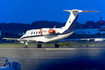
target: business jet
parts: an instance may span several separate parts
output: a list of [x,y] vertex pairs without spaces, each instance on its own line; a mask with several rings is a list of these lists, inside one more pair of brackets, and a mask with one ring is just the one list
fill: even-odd
[[97,11],[84,11],[76,9],[72,9],[74,10],[65,10],[63,11],[70,12],[71,13],[64,27],[60,28],[54,28],[56,27],[52,28],[48,28],[34,29],[26,31],[26,32],[23,36],[18,39],[19,38],[4,38],[2,39],[16,40],[20,41],[20,43],[24,43],[25,44],[25,48],[27,48],[28,42],[37,42],[37,48],[41,48],[42,47],[41,44],[42,43],[54,42],[56,44],[54,45],[56,49],[57,48],[60,46],[57,44],[57,40],[58,41],[62,39],[66,38],[75,32],[74,31],[74,30],[78,16],[79,13],[86,12],[99,12]]

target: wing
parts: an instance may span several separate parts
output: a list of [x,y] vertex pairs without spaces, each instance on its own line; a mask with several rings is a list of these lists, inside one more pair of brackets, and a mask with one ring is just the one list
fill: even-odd
[[17,38],[3,38],[1,39],[12,40],[18,40],[19,41],[21,39]]
[[87,41],[92,40],[97,41],[97,40],[101,41],[105,40],[105,38],[82,38],[78,39],[63,39],[59,41],[74,41],[87,40]]
[[1,38],[4,39],[8,41],[9,40],[16,40],[24,43],[25,42],[38,42],[35,40],[29,40],[25,39],[13,38]]
[[79,40],[88,40],[86,41],[92,40],[97,41],[101,41],[105,40],[105,38],[82,38]]

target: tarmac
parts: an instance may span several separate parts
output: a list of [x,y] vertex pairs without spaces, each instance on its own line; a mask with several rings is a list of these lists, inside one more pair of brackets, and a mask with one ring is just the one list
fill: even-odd
[[99,48],[0,48],[0,66],[2,66],[3,65],[5,61],[1,59],[7,58],[11,59],[12,62],[16,62],[18,61],[21,65],[21,69],[24,70],[87,70],[85,69],[92,70],[94,69],[99,70],[105,70],[105,48],[103,47]]

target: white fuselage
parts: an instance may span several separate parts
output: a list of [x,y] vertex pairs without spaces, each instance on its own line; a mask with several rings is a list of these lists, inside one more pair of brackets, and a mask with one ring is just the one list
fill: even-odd
[[59,32],[56,34],[42,35],[40,33],[40,29],[33,29],[26,32],[20,39],[20,41],[25,41],[29,42],[33,41],[40,42],[45,42],[43,43],[49,42],[56,41],[66,38],[71,35],[74,31],[73,31],[69,33],[63,33],[65,34],[61,33],[63,31],[62,28],[51,28],[57,31]]

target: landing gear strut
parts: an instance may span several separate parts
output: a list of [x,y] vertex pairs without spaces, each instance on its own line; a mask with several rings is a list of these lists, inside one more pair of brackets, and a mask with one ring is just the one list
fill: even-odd
[[37,48],[42,48],[42,45],[38,43],[37,42],[37,46],[36,44]]
[[28,48],[28,45],[27,47],[28,43],[29,42],[25,42],[25,46],[22,48]]
[[59,48],[59,44],[55,44],[55,46],[54,44],[55,48]]

